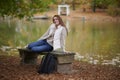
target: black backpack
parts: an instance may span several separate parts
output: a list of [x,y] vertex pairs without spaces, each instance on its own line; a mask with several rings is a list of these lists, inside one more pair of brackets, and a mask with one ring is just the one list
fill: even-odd
[[41,63],[38,69],[38,73],[40,74],[44,74],[42,73],[47,74],[52,73],[56,71],[57,65],[57,58],[52,54],[48,53],[47,55],[43,56]]

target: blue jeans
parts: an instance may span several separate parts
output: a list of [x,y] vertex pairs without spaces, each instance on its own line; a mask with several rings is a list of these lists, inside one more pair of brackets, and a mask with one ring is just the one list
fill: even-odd
[[48,52],[53,50],[53,47],[49,44],[48,44],[46,40],[38,40],[40,41],[33,42],[28,45],[28,49],[29,49],[35,52]]

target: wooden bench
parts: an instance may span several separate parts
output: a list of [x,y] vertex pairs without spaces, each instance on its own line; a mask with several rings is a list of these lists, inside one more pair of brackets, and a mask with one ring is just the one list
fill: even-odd
[[[55,51],[51,52],[48,52],[56,56],[58,62],[57,67],[57,72],[62,73],[71,73],[72,69],[72,62],[74,61],[74,57],[75,53],[70,52],[64,53],[66,52],[60,52]],[[45,55],[49,53],[47,52],[37,53],[30,51],[32,50],[24,49],[18,49],[20,56],[21,60],[20,63],[23,64],[37,64],[37,59],[39,55]]]

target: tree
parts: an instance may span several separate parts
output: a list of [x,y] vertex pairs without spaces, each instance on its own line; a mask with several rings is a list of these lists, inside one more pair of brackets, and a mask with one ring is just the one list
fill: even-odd
[[93,0],[92,2],[92,6],[93,12],[96,12],[96,0]]
[[72,0],[72,5],[74,11],[75,9],[75,1],[77,0]]
[[47,10],[49,8],[49,4],[53,3],[56,1],[54,0],[0,0],[0,16],[4,17],[5,15],[10,16],[22,18],[26,16],[29,17],[31,17],[34,13],[39,12],[41,12]]

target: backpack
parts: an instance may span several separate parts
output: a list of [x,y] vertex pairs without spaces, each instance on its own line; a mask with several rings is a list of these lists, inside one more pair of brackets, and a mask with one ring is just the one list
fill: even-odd
[[52,73],[56,71],[57,65],[57,58],[52,54],[48,53],[47,55],[43,56],[41,63],[38,69],[38,73],[40,74],[44,74],[42,73],[47,74]]

